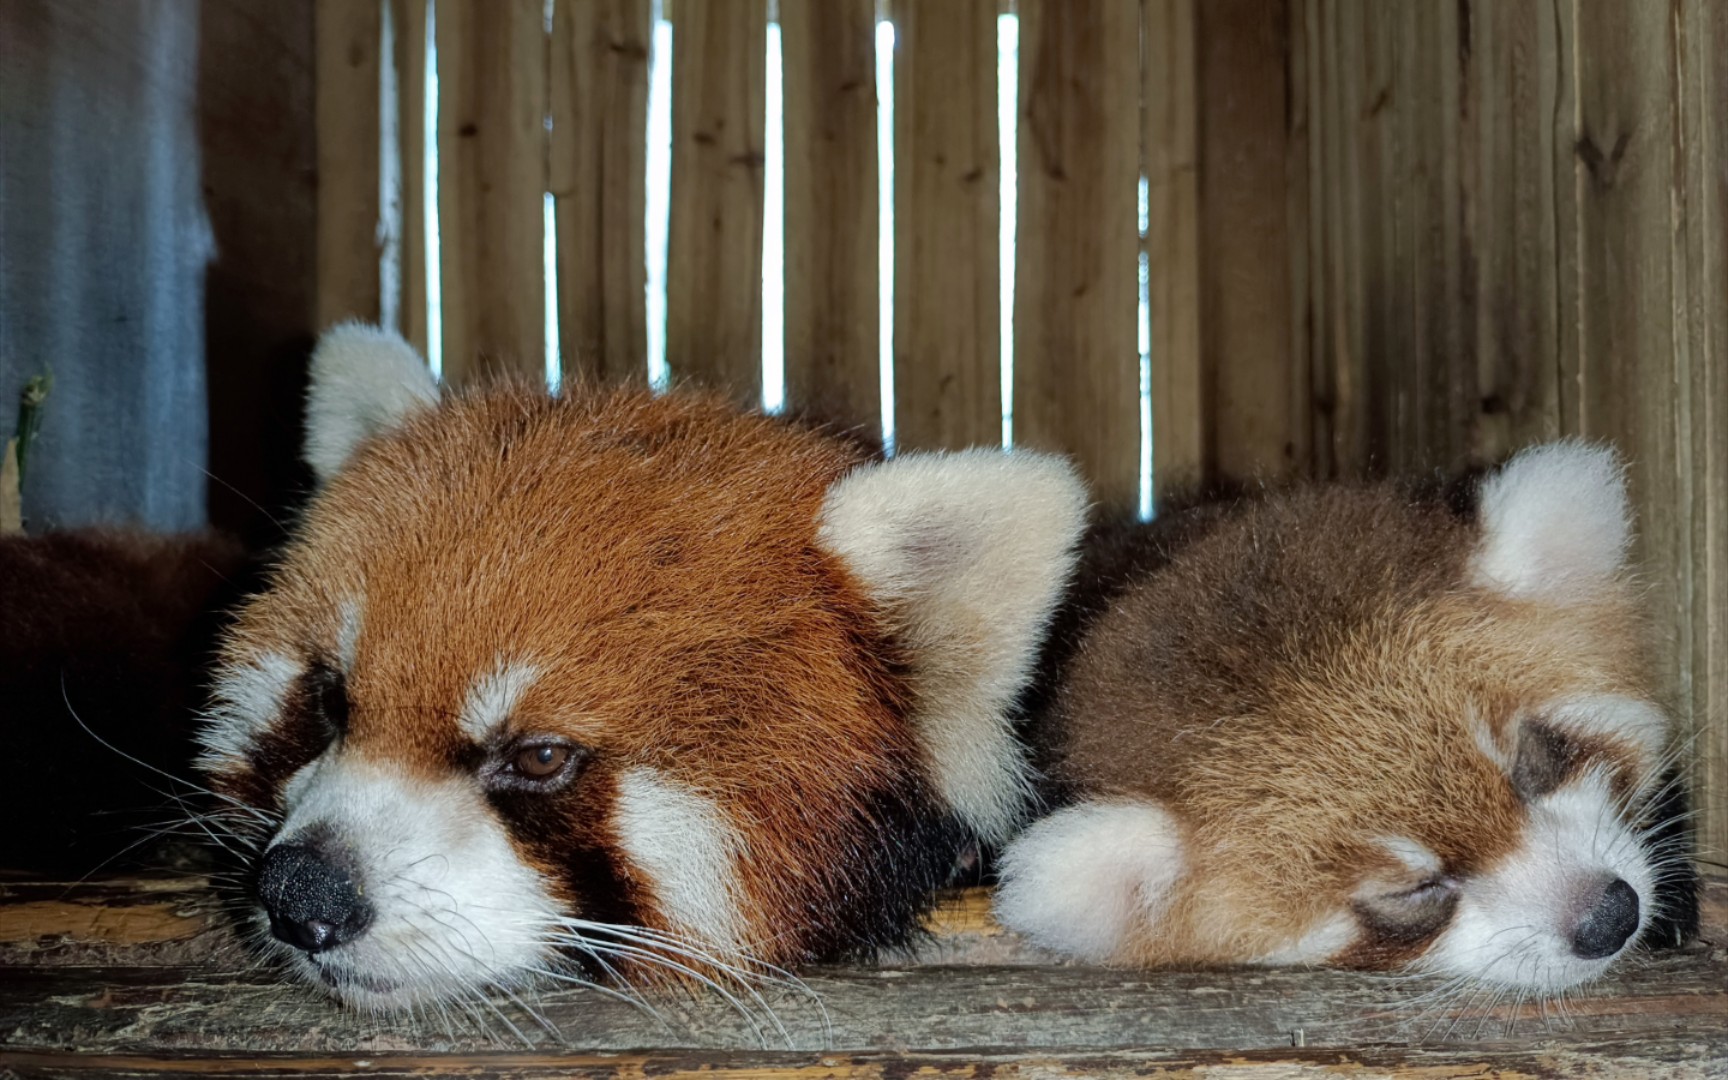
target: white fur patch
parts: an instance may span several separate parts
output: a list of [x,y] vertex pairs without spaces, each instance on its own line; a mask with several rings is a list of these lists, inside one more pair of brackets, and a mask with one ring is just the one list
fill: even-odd
[[335,326],[323,334],[312,356],[307,404],[304,456],[320,483],[327,481],[344,465],[361,442],[397,427],[411,414],[438,404],[438,389],[427,365],[398,334],[352,321]]
[[1008,845],[1001,858],[1001,881],[994,899],[995,916],[1004,925],[1031,938],[1036,944],[1092,961],[1110,960],[1136,929],[1156,921],[1185,865],[1177,821],[1158,806],[1142,802],[1086,802],[1064,809],[1032,824]]
[[351,674],[358,654],[358,644],[363,624],[363,605],[358,599],[349,599],[340,605],[337,648],[340,670],[345,674]]
[[1325,963],[1356,942],[1359,931],[1357,920],[1348,911],[1338,911],[1317,922],[1299,938],[1254,959],[1251,963],[1263,966],[1287,966]]
[[506,662],[501,658],[493,672],[478,679],[470,688],[458,720],[463,733],[475,742],[484,743],[510,719],[522,696],[539,676],[541,670],[532,664]]
[[830,488],[821,516],[820,541],[842,559],[886,612],[912,657],[917,725],[937,788],[952,809],[986,842],[1004,841],[1023,815],[1031,794],[1023,752],[1009,725],[1007,711],[1030,677],[1044,631],[1073,567],[1087,501],[1084,487],[1066,460],[1046,455],[975,450],[949,454],[909,454],[853,472]]
[[1404,866],[1412,874],[1421,877],[1428,877],[1439,873],[1442,867],[1441,859],[1424,844],[1405,836],[1384,836],[1377,839],[1377,843]]
[[1537,446],[1519,453],[1483,484],[1480,503],[1482,539],[1474,561],[1475,583],[1513,598],[1568,603],[1586,600],[1622,568],[1630,540],[1632,519],[1621,462],[1613,448],[1571,441]]
[[737,876],[737,860],[744,847],[739,835],[713,800],[675,782],[653,768],[635,767],[620,775],[613,821],[628,860],[651,880],[662,914],[681,932],[734,951],[746,945],[740,901],[743,895]]
[[1664,711],[1648,701],[1616,695],[1592,695],[1552,703],[1540,711],[1540,715],[1561,730],[1587,736],[1605,737],[1630,746],[1639,756],[1640,766],[1647,772],[1646,782],[1658,781],[1655,768],[1667,748],[1670,735],[1670,720]]
[[288,691],[306,670],[303,660],[282,653],[265,652],[247,662],[229,665],[216,672],[211,702],[198,734],[201,751],[198,767],[205,772],[225,772],[245,767],[249,753],[258,739],[277,719]]
[[1418,961],[1419,968],[1447,975],[1460,975],[1491,984],[1554,992],[1599,976],[1615,958],[1583,959],[1572,952],[1569,935],[1579,916],[1578,899],[1614,876],[1626,881],[1638,895],[1640,923],[1634,941],[1649,923],[1654,887],[1654,871],[1635,834],[1618,818],[1608,778],[1599,771],[1593,772],[1533,803],[1521,846],[1491,871],[1462,882],[1458,907],[1451,924]]
[[545,943],[560,913],[544,880],[518,857],[504,829],[475,785],[463,779],[427,780],[390,766],[333,750],[296,774],[283,789],[287,811],[278,844],[324,829],[352,855],[363,896],[374,908],[374,921],[360,937],[313,958],[274,942],[299,972],[315,983],[328,974],[342,999],[365,1008],[390,1009],[448,998],[483,986],[520,984],[553,952]]

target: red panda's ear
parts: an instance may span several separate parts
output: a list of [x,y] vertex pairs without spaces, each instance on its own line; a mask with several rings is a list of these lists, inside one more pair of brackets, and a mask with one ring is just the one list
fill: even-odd
[[1475,583],[1513,598],[1567,604],[1589,600],[1623,568],[1631,535],[1631,516],[1621,460],[1611,447],[1569,440],[1523,450],[1482,484],[1479,509],[1481,539],[1472,564]]
[[975,832],[990,842],[1005,839],[1024,811],[1028,789],[1023,753],[1012,732],[1009,711],[1032,674],[1044,632],[1072,572],[1087,505],[1085,488],[1065,459],[1032,453],[975,450],[945,454],[905,454],[885,463],[860,468],[834,484],[826,496],[820,523],[821,542],[844,562],[890,619],[889,629],[909,651],[916,700],[914,716],[938,792]]
[[438,389],[427,365],[406,341],[393,332],[351,321],[336,326],[323,333],[312,355],[307,405],[304,456],[320,483],[326,482],[348,460],[358,443],[397,427],[408,415],[438,403]]

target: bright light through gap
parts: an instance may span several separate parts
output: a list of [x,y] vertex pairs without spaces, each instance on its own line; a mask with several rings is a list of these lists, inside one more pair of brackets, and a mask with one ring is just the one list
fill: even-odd
[[767,24],[764,149],[764,216],[762,266],[762,408],[768,413],[778,413],[784,406],[785,319],[784,314],[784,213],[783,80],[781,28],[777,21]]
[[893,23],[883,20],[876,23],[875,58],[878,109],[877,142],[879,186],[879,376],[881,427],[885,452],[891,456],[895,449],[894,346],[894,154],[894,54],[896,38]]
[[646,239],[647,375],[650,386],[658,392],[667,389],[670,374],[666,352],[667,270],[670,195],[673,28],[657,0],[654,4],[649,88],[647,142]]
[[997,63],[1000,200],[999,253],[1002,444],[1005,449],[1013,447],[1013,385],[1015,269],[1015,249],[1017,228],[1018,38],[1018,15],[1005,14],[998,17],[997,32],[998,59]]

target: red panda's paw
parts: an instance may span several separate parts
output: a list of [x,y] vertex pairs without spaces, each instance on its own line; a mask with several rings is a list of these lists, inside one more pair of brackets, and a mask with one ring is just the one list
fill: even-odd
[[1120,960],[1136,940],[1143,939],[1162,914],[1184,870],[1183,846],[1178,821],[1153,802],[1126,801],[1086,801],[1059,811],[1029,826],[1003,853],[994,910],[999,921],[1044,947],[1093,962]]

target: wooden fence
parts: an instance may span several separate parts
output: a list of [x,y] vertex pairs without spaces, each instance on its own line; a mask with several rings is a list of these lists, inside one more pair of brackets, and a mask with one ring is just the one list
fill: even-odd
[[[1533,440],[1573,434],[1614,439],[1630,456],[1648,578],[1665,627],[1676,713],[1697,741],[1692,765],[1706,859],[1728,851],[1728,38],[1728,4],[1555,0],[966,0],[777,0],[662,0],[675,34],[664,352],[674,377],[716,382],[756,401],[762,348],[766,28],[776,18],[783,47],[785,385],[788,405],[818,404],[866,424],[880,416],[880,303],[892,299],[893,415],[902,448],[998,442],[1002,417],[997,17],[1012,10],[1019,28],[1012,376],[1013,441],[1073,454],[1107,503],[1133,504],[1142,478],[1140,264],[1150,309],[1150,448],[1158,487],[1219,474],[1350,475],[1489,461]],[[459,382],[490,365],[540,372],[544,361],[543,194],[556,198],[559,349],[565,369],[625,380],[646,378],[647,117],[653,34],[648,0],[414,0],[318,0],[319,317],[391,315],[422,348],[429,337],[423,126],[428,26],[436,36],[442,353],[446,378]],[[882,295],[875,40],[879,18],[893,22],[892,291]]]

